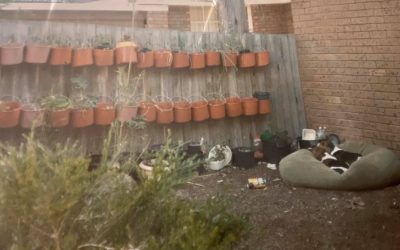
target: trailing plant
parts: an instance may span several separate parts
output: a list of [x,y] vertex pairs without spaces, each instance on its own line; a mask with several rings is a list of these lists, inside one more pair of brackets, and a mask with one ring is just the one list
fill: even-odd
[[74,90],[78,91],[77,92],[72,98],[73,106],[79,108],[86,109],[95,107],[97,101],[93,98],[91,98],[87,95],[85,93],[89,85],[89,82],[85,77],[81,76],[71,77],[71,82],[73,85]]
[[119,67],[118,71],[117,72],[117,82],[118,80],[117,89],[117,101],[119,104],[128,105],[134,105],[137,103],[136,102],[135,98],[139,83],[144,80],[144,71],[142,71],[136,76],[132,76],[131,71],[131,66],[129,65],[126,67]]
[[216,145],[216,146],[213,150],[213,156],[209,159],[212,161],[220,161],[225,159],[225,151],[227,146],[223,145]]
[[93,43],[93,47],[97,49],[112,49],[113,47],[112,43],[112,39],[111,38],[104,35],[97,35],[94,39]]
[[67,108],[70,107],[70,100],[66,97],[61,95],[57,95],[51,94],[49,96],[45,97],[40,100],[40,105],[42,108],[46,108],[46,109],[55,111],[56,110],[62,110]]

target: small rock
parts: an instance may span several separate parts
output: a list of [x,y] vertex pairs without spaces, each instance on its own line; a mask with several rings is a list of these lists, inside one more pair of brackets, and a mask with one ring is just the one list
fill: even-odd
[[275,182],[282,180],[280,178],[276,178],[271,181]]
[[222,183],[224,181],[222,180],[218,180],[217,183]]
[[335,197],[332,197],[331,200],[333,201],[337,201],[339,199]]
[[267,169],[268,168],[272,170],[277,170],[276,164],[272,164],[268,163],[267,165]]
[[360,197],[353,197],[352,199],[348,200],[348,204],[346,206],[347,208],[352,209],[364,209],[365,204]]
[[332,221],[329,220],[328,222],[327,220],[328,224],[332,224]]
[[389,208],[392,209],[400,209],[400,205],[397,201],[394,201],[390,204]]

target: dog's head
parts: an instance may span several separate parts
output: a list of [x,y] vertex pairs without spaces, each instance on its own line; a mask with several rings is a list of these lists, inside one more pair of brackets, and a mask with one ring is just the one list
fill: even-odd
[[323,148],[329,155],[333,150],[335,147],[335,145],[329,140],[322,140],[324,141],[320,141],[317,147]]
[[325,154],[326,150],[326,148],[318,146],[311,148],[310,150],[313,155],[317,160],[321,161]]

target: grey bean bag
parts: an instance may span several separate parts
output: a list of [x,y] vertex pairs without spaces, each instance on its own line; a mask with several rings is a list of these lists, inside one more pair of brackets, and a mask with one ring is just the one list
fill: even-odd
[[353,142],[348,142],[338,146],[344,150],[355,153],[359,153],[363,156],[351,165],[347,172],[340,174],[329,168],[321,162],[314,158],[309,150],[302,149],[295,152],[282,159],[279,165],[280,175],[284,181],[294,186],[298,186],[316,188],[342,190],[353,190],[374,189],[383,187],[400,182],[400,162],[398,157],[391,151],[385,148],[369,144]]

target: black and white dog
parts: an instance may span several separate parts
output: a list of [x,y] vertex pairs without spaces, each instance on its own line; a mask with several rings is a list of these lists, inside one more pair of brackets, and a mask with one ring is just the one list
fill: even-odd
[[321,141],[314,149],[310,150],[316,158],[322,162],[327,166],[333,170],[341,174],[348,170],[348,169],[352,163],[358,160],[362,156],[359,154],[345,151],[332,143],[330,140]]

